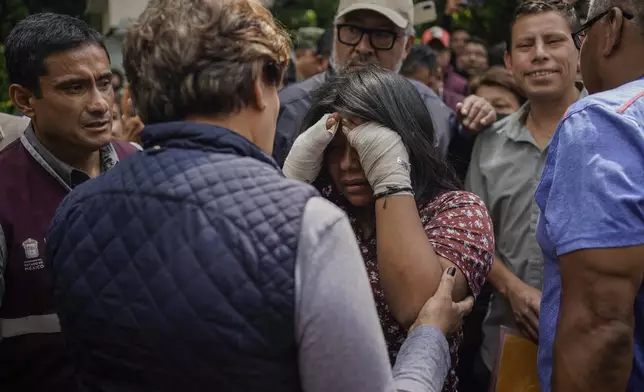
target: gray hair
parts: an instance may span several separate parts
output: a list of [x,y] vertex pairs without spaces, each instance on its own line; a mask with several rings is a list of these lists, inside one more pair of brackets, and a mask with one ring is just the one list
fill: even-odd
[[602,12],[606,10],[610,7],[612,6],[611,1],[612,0],[590,0],[590,2],[588,10],[588,19],[589,19]]
[[277,24],[269,11],[255,0],[230,0],[214,2],[207,0],[151,0],[135,24],[129,29],[123,46],[125,70],[130,84],[133,101],[145,124],[183,120],[191,115],[229,115],[255,103],[253,84],[260,77],[267,83],[278,86],[288,63],[290,44],[287,33]]
[[613,7],[619,7],[624,11],[628,11],[634,15],[634,21],[640,28],[644,34],[644,13],[644,1],[640,0],[590,0],[588,15],[589,19]]

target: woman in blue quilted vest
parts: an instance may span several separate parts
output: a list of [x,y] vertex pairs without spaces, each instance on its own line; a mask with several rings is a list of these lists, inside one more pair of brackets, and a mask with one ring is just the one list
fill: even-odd
[[[413,85],[403,76],[372,66],[346,70],[320,88],[304,123],[308,127],[296,140],[285,162],[284,172],[288,177],[311,183],[328,199],[347,213],[364,259],[392,363],[398,363],[408,330],[427,300],[437,292],[443,271],[456,267],[454,299],[459,301],[470,295],[477,296],[485,281],[493,259],[494,237],[491,221],[484,203],[477,195],[460,191],[454,172],[440,156],[436,147],[432,118]],[[458,384],[455,369],[458,362],[458,349],[464,335],[460,329],[449,339],[453,366],[446,380],[444,391],[458,391]]]
[[287,67],[290,50],[287,34],[277,26],[269,12],[255,0],[151,0],[126,37],[124,49],[125,66],[133,101],[145,126],[142,134],[143,152],[121,162],[107,174],[76,188],[58,210],[47,238],[47,259],[51,265],[61,329],[82,390],[95,391],[342,392],[404,391],[437,392],[442,386],[451,362],[446,336],[457,327],[474,302],[471,298],[454,304],[451,293],[458,280],[455,267],[445,272],[439,292],[416,311],[392,372],[361,254],[346,214],[320,196],[314,187],[285,177],[271,156],[279,105],[278,90]]

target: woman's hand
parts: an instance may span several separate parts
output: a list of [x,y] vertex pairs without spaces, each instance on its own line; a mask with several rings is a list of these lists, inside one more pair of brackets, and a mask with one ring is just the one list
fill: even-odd
[[365,123],[354,128],[349,125],[342,127],[351,146],[357,150],[365,174],[375,194],[382,194],[393,188],[408,189],[408,192],[400,192],[395,194],[411,194],[411,185],[409,156],[399,134],[384,126],[374,123]]
[[474,299],[470,296],[458,303],[454,303],[452,299],[452,292],[454,287],[456,268],[451,266],[444,271],[440,284],[434,296],[427,301],[420,312],[416,321],[412,326],[412,330],[419,325],[427,325],[441,330],[443,334],[447,335],[456,331],[460,328],[463,318],[471,311],[474,304]]
[[323,164],[324,151],[333,138],[335,134],[339,117],[337,114],[327,114],[321,118],[318,122],[297,137],[284,163],[283,171],[286,177],[299,180],[308,183],[312,183],[318,176]]

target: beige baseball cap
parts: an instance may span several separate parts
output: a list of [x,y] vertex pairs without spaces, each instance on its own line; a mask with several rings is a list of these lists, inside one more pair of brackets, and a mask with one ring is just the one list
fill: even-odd
[[414,16],[414,7],[413,0],[340,0],[336,18],[339,18],[351,12],[359,10],[369,10],[377,12],[388,18],[396,25],[401,28],[407,28],[407,26],[413,24]]

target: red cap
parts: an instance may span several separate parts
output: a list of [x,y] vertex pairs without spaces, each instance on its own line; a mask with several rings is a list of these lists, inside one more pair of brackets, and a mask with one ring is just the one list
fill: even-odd
[[423,44],[428,44],[432,40],[439,40],[447,49],[450,45],[450,34],[445,30],[439,27],[433,27],[428,29],[424,32],[422,36],[422,40]]

